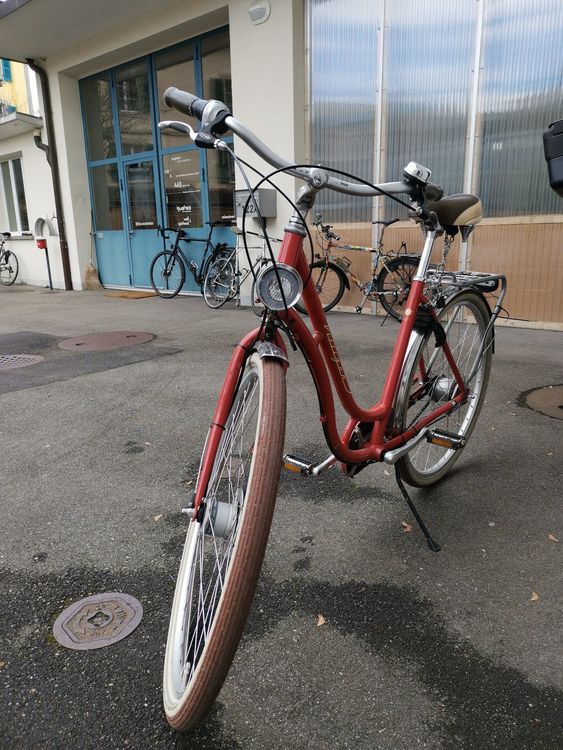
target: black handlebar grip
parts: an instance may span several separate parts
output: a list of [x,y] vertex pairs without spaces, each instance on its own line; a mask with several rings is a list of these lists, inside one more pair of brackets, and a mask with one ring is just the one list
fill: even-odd
[[198,98],[190,93],[186,92],[174,87],[168,87],[164,93],[164,100],[167,105],[189,116],[202,120],[203,112],[209,101]]

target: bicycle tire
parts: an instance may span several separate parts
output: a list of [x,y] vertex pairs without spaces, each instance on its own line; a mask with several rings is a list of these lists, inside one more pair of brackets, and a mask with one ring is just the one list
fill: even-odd
[[151,262],[149,275],[152,288],[160,297],[167,299],[175,297],[180,291],[184,284],[186,277],[186,272],[184,264],[179,255],[174,255],[170,250],[165,250],[156,254]]
[[[177,581],[166,648],[163,682],[163,701],[168,722],[177,729],[186,730],[194,726],[205,714],[216,698],[227,675],[247,619],[262,564],[272,519],[279,478],[284,437],[286,400],[285,375],[282,363],[272,359],[261,359],[255,352],[249,358],[242,378],[234,394],[230,413],[216,454],[210,480],[205,492],[207,506],[202,522],[190,521]],[[238,510],[229,517],[230,528],[220,536],[215,534],[220,514],[226,504]],[[199,621],[192,619],[193,610],[205,620],[205,632],[198,631]],[[208,612],[204,612],[210,590],[214,598]],[[222,499],[223,506],[218,512],[217,497]]]
[[[342,297],[347,286],[345,273],[334,263],[322,261],[317,261],[310,265],[311,275],[308,283],[313,284],[320,297],[323,310],[327,312],[334,308],[338,303]],[[297,302],[295,308],[302,314],[308,314],[304,305]]]
[[[440,312],[438,317],[445,330],[450,348],[464,381],[469,377],[475,363],[480,359],[475,376],[469,384],[469,395],[465,403],[458,409],[446,415],[432,425],[430,429],[437,427],[464,438],[467,443],[477,422],[484,400],[491,369],[493,332],[487,329],[491,315],[489,306],[478,292],[466,291],[455,295]],[[436,347],[433,333],[420,334],[421,340],[412,347],[405,360],[396,401],[395,418],[397,432],[403,432],[413,421],[417,421],[437,407],[440,402],[444,403],[455,395],[456,389],[451,368],[441,347]],[[425,487],[439,481],[451,468],[461,455],[463,448],[454,449],[442,447],[424,441],[397,462],[402,479],[413,487]],[[483,354],[479,357],[481,346]]]
[[377,276],[376,285],[379,300],[386,313],[391,317],[398,321],[402,320],[401,309],[408,297],[410,291],[412,279],[419,264],[419,259],[408,256],[398,256],[384,265]]
[[16,255],[12,251],[8,250],[3,253],[3,258],[0,264],[0,280],[3,285],[8,286],[12,285],[16,281],[19,270],[19,263]]
[[209,265],[203,283],[202,291],[206,304],[211,308],[216,309],[220,307],[229,300],[235,297],[238,290],[238,286],[236,282],[236,273],[234,263],[231,256],[220,256]]

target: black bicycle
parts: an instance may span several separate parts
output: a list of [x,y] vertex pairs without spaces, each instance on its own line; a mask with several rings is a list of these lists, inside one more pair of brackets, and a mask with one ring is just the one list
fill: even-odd
[[4,285],[8,286],[14,283],[18,275],[19,265],[17,257],[5,244],[7,239],[11,237],[11,232],[3,232],[0,238],[0,282]]
[[[222,219],[212,222],[208,222],[210,229],[206,240],[196,239],[189,237],[185,229],[179,228],[158,227],[158,232],[162,236],[164,249],[155,255],[151,262],[150,269],[150,280],[152,288],[160,297],[168,299],[175,297],[181,290],[186,279],[186,268],[189,270],[209,306],[215,308],[220,306],[230,298],[227,290],[217,289],[217,284],[213,285],[210,271],[219,259],[227,258],[234,249],[223,242],[213,244],[212,237],[214,228],[218,226],[233,226],[233,221],[229,219]],[[200,266],[185,254],[180,245],[181,242],[189,243],[193,242],[206,243]],[[171,247],[167,248],[166,243],[172,234],[176,235]],[[214,292],[208,294],[207,286]]]

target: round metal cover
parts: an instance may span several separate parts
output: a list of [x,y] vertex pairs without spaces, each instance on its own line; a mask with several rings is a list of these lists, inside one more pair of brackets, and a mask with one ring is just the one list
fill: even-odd
[[532,409],[553,418],[563,419],[563,385],[553,385],[535,389],[525,394],[526,400],[526,405]]
[[5,355],[0,355],[0,370],[20,368],[36,364],[40,362],[44,361],[45,357],[40,355],[12,354]]
[[58,346],[63,349],[67,350],[90,351],[107,351],[133,345],[146,343],[155,338],[154,334],[147,332],[123,331],[113,331],[86,335],[75,337],[59,342]]
[[90,596],[72,604],[60,614],[53,626],[53,634],[57,641],[64,647],[77,650],[88,650],[100,648],[114,643],[124,638],[136,629],[142,618],[143,612],[142,606],[138,600],[127,594],[113,592]]

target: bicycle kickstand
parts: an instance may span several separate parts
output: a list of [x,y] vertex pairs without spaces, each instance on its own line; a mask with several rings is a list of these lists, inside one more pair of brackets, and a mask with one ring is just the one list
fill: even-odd
[[441,546],[433,540],[424,522],[407,492],[402,481],[398,467],[396,465],[395,470],[396,480],[399,487],[416,520],[426,539],[430,550],[437,552],[441,551]]

